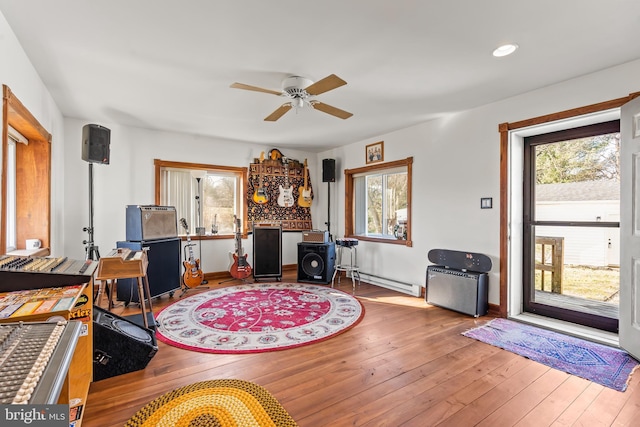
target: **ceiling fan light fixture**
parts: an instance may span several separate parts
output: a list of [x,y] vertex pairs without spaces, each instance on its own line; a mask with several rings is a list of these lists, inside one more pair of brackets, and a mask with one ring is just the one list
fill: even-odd
[[493,51],[493,56],[496,57],[502,57],[507,56],[515,52],[519,47],[518,45],[514,43],[509,43],[511,44],[507,44],[500,46]]

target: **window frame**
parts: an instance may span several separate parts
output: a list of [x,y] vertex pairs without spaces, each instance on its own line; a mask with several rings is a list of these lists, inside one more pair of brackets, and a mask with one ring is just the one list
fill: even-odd
[[[242,219],[241,223],[242,233],[242,238],[247,238],[248,231],[247,226],[247,202],[246,197],[242,197],[246,192],[248,184],[248,167],[238,167],[196,163],[169,161],[158,159],[154,159],[155,179],[154,178],[155,193],[155,204],[160,206],[161,194],[161,172],[162,168],[184,169],[189,171],[196,170],[230,173],[237,174],[240,179],[240,183],[242,187],[239,191],[240,196],[239,205],[242,211],[241,213]],[[228,234],[206,235],[199,235],[195,234],[190,236],[192,240],[203,240],[232,239],[236,237],[235,233]],[[180,238],[186,239],[186,235],[179,234]]]
[[38,121],[14,94],[8,86],[2,84],[3,94],[2,133],[2,165],[0,223],[0,254],[6,254],[7,230],[8,213],[6,212],[8,191],[7,184],[8,128],[11,126],[28,140],[28,145],[20,144],[16,145],[16,195],[26,194],[30,196],[16,199],[16,245],[19,249],[26,238],[37,238],[41,240],[42,247],[49,251],[51,246],[51,146],[52,136]]
[[[344,170],[345,180],[345,237],[350,238],[357,238],[358,240],[400,245],[409,247],[413,247],[412,238],[412,222],[411,218],[412,204],[411,200],[412,194],[412,170],[413,156],[408,158],[395,161],[374,164],[358,168]],[[354,180],[356,176],[377,173],[387,170],[391,170],[405,167],[407,170],[407,239],[393,239],[378,237],[364,236],[355,234],[355,209],[356,203],[354,199],[355,195],[354,188]]]

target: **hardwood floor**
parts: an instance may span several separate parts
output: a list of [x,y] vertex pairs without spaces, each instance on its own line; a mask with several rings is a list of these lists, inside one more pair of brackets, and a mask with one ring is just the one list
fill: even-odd
[[[144,370],[94,382],[91,386],[83,422],[84,427],[120,426],[142,406],[162,394],[194,382],[223,378],[245,379],[260,384],[275,396],[301,427],[336,426],[561,426],[568,425],[583,426],[636,425],[640,416],[640,372],[634,373],[626,393],[617,392],[586,380],[554,370],[519,356],[463,336],[460,332],[488,322],[488,316],[477,319],[426,304],[422,299],[363,283],[355,292],[365,308],[365,316],[359,324],[345,333],[320,343],[282,351],[238,355],[198,353],[169,346],[159,341],[159,351]],[[155,311],[177,300],[177,295],[154,300]],[[116,315],[139,310],[136,306],[114,308]],[[350,280],[342,280],[340,290],[352,292]],[[286,274],[282,281],[295,281],[295,272]]]

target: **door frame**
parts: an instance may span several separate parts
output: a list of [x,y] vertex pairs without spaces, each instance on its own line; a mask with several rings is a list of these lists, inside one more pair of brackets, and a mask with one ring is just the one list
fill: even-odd
[[[501,123],[498,127],[500,138],[500,277],[500,302],[498,315],[502,317],[515,317],[523,315],[522,300],[522,286],[510,286],[516,283],[521,284],[523,275],[523,188],[522,184],[524,163],[523,152],[524,137],[543,132],[550,132],[619,118],[619,110],[622,105],[639,96],[640,92],[636,92],[624,97],[511,123]],[[594,339],[611,344],[619,342],[616,334],[595,331],[590,328],[574,327],[571,323],[558,321],[564,331],[570,329],[576,335],[589,335]],[[545,319],[538,319],[543,323]]]
[[535,193],[536,161],[534,153],[536,147],[582,138],[591,137],[604,134],[620,133],[620,120],[607,120],[598,123],[577,127],[571,126],[564,130],[548,133],[540,132],[535,135],[524,137],[523,146],[524,154],[523,186],[523,292],[523,311],[539,314],[548,317],[567,321],[617,333],[619,324],[618,319],[564,308],[535,301],[534,294],[534,266],[535,234],[534,230],[536,226],[585,227],[607,228],[620,226],[619,222],[597,221],[576,221],[540,220],[535,217],[536,206],[534,197]]

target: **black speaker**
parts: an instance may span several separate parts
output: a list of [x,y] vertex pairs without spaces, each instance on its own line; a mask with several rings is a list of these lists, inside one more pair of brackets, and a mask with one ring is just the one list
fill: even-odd
[[298,281],[304,282],[328,284],[331,280],[334,271],[336,254],[334,242],[324,243],[312,243],[300,242],[298,245]]
[[96,381],[131,372],[144,369],[156,353],[158,349],[155,335],[152,331],[94,305],[93,312],[93,346],[94,350],[93,367],[94,382]]
[[335,163],[335,159],[323,159],[323,182],[335,182],[335,174],[336,170]]
[[270,278],[280,279],[282,275],[282,228],[279,226],[255,226],[253,229],[253,279]]
[[[149,290],[152,298],[168,293],[172,293],[181,287],[181,270],[182,266],[181,257],[181,239],[178,238],[144,241],[120,241],[116,242],[117,248],[127,248],[135,251],[139,251],[146,247],[149,248],[147,254],[148,260],[147,275],[149,283]],[[139,296],[137,279],[118,279],[117,284],[117,299],[126,303],[133,302],[139,302]]]
[[88,124],[83,127],[82,136],[82,160],[93,163],[109,164],[110,146],[110,130],[102,126],[94,124]]

